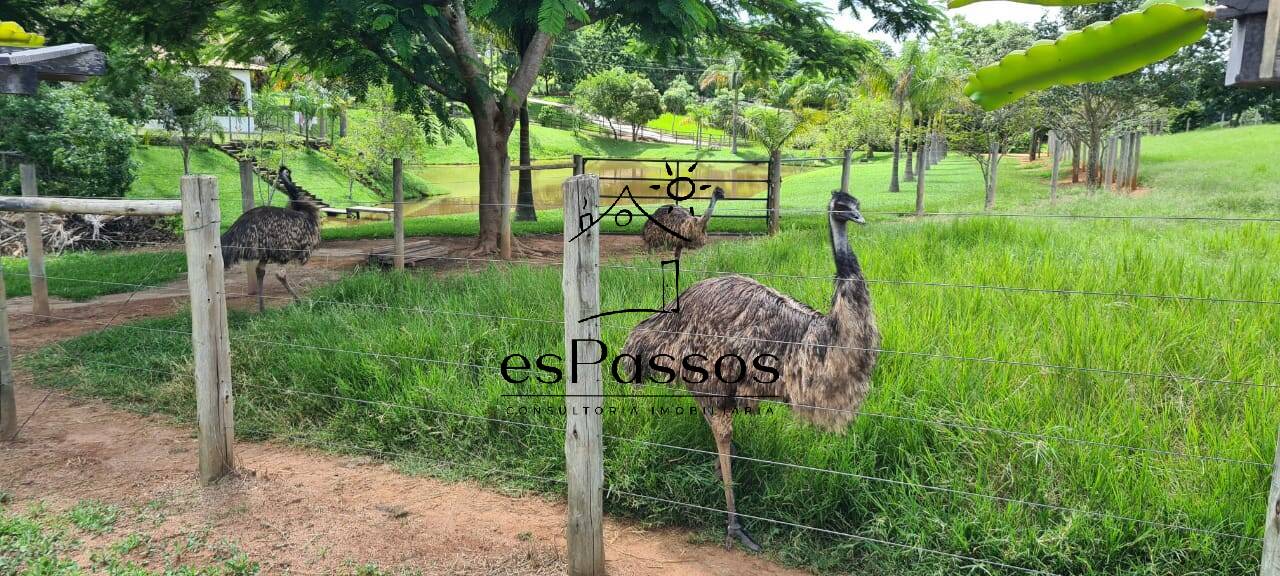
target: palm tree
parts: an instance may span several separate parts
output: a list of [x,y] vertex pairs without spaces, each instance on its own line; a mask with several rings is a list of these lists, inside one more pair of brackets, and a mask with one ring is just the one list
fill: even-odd
[[696,129],[695,149],[701,149],[701,142],[702,130],[705,123],[713,114],[711,106],[705,103],[699,102],[687,107],[686,112],[690,119],[694,121]]
[[738,128],[738,111],[740,96],[740,74],[739,70],[740,64],[736,55],[732,55],[724,61],[713,64],[706,69],[702,74],[699,81],[699,88],[705,90],[710,87],[729,87],[733,92],[733,106],[730,124],[731,134],[731,152],[735,154],[738,152],[737,144]]
[[[935,101],[945,92],[949,90],[952,83],[944,70],[941,55],[936,51],[927,50],[917,41],[904,42],[901,54],[892,60],[871,62],[864,71],[866,81],[873,91],[891,100],[896,110],[893,169],[890,186],[890,192],[900,192],[900,187],[898,175],[902,144],[902,124],[909,105],[914,109],[917,104]],[[912,112],[918,119],[922,115]]]
[[745,122],[752,136],[770,151],[769,175],[768,224],[770,234],[777,232],[779,223],[778,212],[780,200],[781,149],[785,143],[795,132],[799,126],[799,121],[796,115],[789,111],[763,106],[756,106],[747,111]]

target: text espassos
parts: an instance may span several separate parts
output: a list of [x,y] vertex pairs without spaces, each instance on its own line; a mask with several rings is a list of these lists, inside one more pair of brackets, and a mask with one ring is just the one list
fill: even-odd
[[[689,353],[679,359],[667,354],[658,354],[646,359],[623,353],[613,357],[610,367],[614,379],[621,383],[636,383],[635,370],[624,370],[638,365],[647,366],[645,372],[650,382],[657,384],[671,384],[678,378],[689,384],[699,384],[706,381],[713,373],[722,383],[735,384],[750,378],[759,384],[771,384],[779,379],[781,363],[777,356],[766,353],[753,357],[750,362],[738,355],[731,353],[720,356],[710,363],[711,358],[699,353]],[[528,383],[531,377],[544,384],[558,384],[563,378],[563,370],[558,364],[564,361],[560,355],[552,353],[542,354],[532,361],[523,354],[516,353],[505,356],[500,367],[503,379],[512,384]],[[574,339],[572,343],[571,367],[573,381],[577,380],[579,366],[602,364],[608,356],[608,346],[602,341],[594,339]],[[598,352],[593,359],[584,359],[580,353],[582,343],[594,344]],[[622,364],[625,358],[633,364]],[[538,372],[533,376],[528,375],[532,371]]]

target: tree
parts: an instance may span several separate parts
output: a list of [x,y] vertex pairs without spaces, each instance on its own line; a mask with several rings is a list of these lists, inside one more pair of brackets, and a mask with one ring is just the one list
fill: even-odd
[[865,148],[867,158],[871,158],[873,147],[888,145],[892,140],[893,131],[891,105],[882,99],[865,97],[860,97],[852,100],[843,108],[835,113],[822,125],[820,138],[822,146],[825,150],[836,151],[847,149],[859,150]]
[[999,165],[1004,156],[1009,152],[1011,139],[1029,131],[1037,122],[1038,107],[1032,99],[1025,99],[992,112],[987,112],[971,102],[964,102],[958,112],[947,117],[948,141],[952,148],[965,154],[977,162],[983,174],[985,187],[984,210],[994,209],[997,190]]
[[794,133],[799,126],[798,118],[792,112],[764,106],[753,106],[744,114],[745,124],[753,137],[765,147],[772,154],[780,152],[785,143]]
[[687,112],[689,116],[695,123],[696,129],[695,149],[701,149],[702,135],[703,128],[713,113],[711,106],[706,103],[699,102],[693,104],[688,107]]
[[[0,95],[0,140],[0,150],[20,152],[25,161],[35,164],[39,173],[41,194],[49,196],[100,197],[122,197],[127,193],[134,179],[135,162],[130,157],[135,142],[127,122],[109,115],[107,106],[91,98],[83,87],[58,88],[42,86],[35,97]],[[19,176],[16,162],[0,163],[0,185],[6,190],[18,190]]]
[[661,115],[661,97],[650,80],[638,75],[633,75],[631,96],[624,109],[622,118],[631,125],[633,142],[637,139],[637,133],[645,124]]
[[[321,75],[359,77],[369,84],[389,82],[405,105],[420,115],[434,115],[449,136],[451,101],[466,107],[474,124],[480,180],[478,253],[497,250],[509,187],[507,145],[522,106],[555,39],[586,22],[610,20],[630,25],[660,52],[676,52],[697,39],[711,37],[731,46],[752,45],[767,39],[787,43],[808,66],[842,68],[860,62],[868,52],[867,46],[831,29],[826,11],[817,5],[797,0],[677,0],[655,3],[612,0],[584,3],[574,0],[521,0],[500,3],[495,0],[356,0],[322,3],[287,0],[228,0],[194,3],[178,0],[106,0],[119,16],[118,26],[166,43],[185,44],[220,25],[230,30],[224,45],[229,56],[241,59],[260,54],[285,55]],[[506,74],[494,74],[475,41],[475,29],[508,30],[528,21],[538,23],[529,45],[517,55],[518,64]],[[919,28],[929,26],[919,12],[923,0],[860,0],[855,4]]]
[[382,85],[368,89],[364,101],[368,116],[365,121],[356,124],[349,137],[343,140],[338,150],[344,165],[372,182],[380,183],[379,192],[385,197],[390,189],[384,184],[391,181],[390,162],[397,158],[406,159],[416,157],[426,149],[427,143],[423,128],[412,115],[397,110],[394,92],[390,86]]
[[908,105],[934,101],[940,96],[940,92],[949,88],[950,82],[944,81],[943,60],[938,52],[927,50],[920,42],[910,41],[903,44],[901,55],[894,59],[872,61],[864,70],[864,77],[874,93],[884,96],[892,101],[895,109],[895,123],[893,143],[893,170],[890,183],[890,192],[900,192],[898,173],[902,146],[902,128]]
[[693,86],[686,80],[682,77],[677,77],[669,86],[662,96],[662,108],[666,111],[676,115],[681,115],[685,114],[688,108],[695,101],[695,94]]
[[192,146],[202,141],[219,128],[212,117],[216,112],[227,110],[231,85],[237,82],[227,71],[219,69],[210,70],[194,69],[184,72],[174,65],[165,65],[155,73],[150,84],[150,92],[153,98],[158,121],[168,130],[172,132],[182,151],[184,172],[190,174],[190,151]]
[[289,107],[299,115],[300,129],[306,144],[311,142],[311,126],[315,121],[325,110],[327,103],[327,98],[312,82],[303,82],[293,88],[289,95],[290,100]]
[[619,137],[618,129],[613,125],[615,121],[623,121],[628,112],[630,101],[635,91],[636,75],[630,74],[619,68],[613,68],[588,77],[577,85],[572,92],[575,105],[586,113],[598,115],[606,119],[615,138]]
[[699,82],[701,89],[705,90],[710,87],[722,88],[727,87],[732,93],[731,113],[726,128],[731,131],[731,152],[737,154],[738,120],[738,112],[740,96],[739,63],[735,56],[724,61],[713,64],[704,71]]

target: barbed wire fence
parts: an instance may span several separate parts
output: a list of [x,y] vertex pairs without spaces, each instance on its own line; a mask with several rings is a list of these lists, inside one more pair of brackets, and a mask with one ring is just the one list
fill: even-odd
[[[203,293],[160,284],[118,282],[50,275],[31,270],[28,277],[69,282],[92,283],[192,297],[194,315],[199,308],[207,317],[203,325],[193,320],[193,333],[180,331],[66,316],[50,312],[10,313],[39,319],[86,323],[105,329],[142,331],[191,342],[197,361],[193,379],[197,392],[202,468],[207,460],[223,474],[234,468],[234,432],[278,438],[331,450],[359,452],[385,458],[415,460],[449,468],[468,467],[484,475],[517,477],[551,485],[565,485],[569,496],[571,573],[603,574],[602,510],[605,494],[651,501],[705,513],[726,513],[722,509],[607,484],[603,471],[604,441],[631,443],[702,456],[716,456],[713,451],[604,433],[597,413],[577,420],[567,416],[565,475],[532,475],[475,465],[459,459],[444,459],[350,443],[313,443],[305,434],[284,434],[269,428],[236,428],[231,410],[230,344],[291,348],[364,357],[390,362],[411,362],[450,369],[491,372],[501,370],[494,365],[308,344],[233,334],[227,328],[225,298],[256,295],[227,289],[220,273],[216,184],[188,202],[185,178],[183,207],[200,206],[211,211],[184,224],[185,243],[133,242],[136,246],[187,247],[192,279],[205,275],[208,288]],[[565,315],[561,318],[536,318],[458,310],[429,309],[304,297],[307,304],[354,307],[411,314],[466,317],[518,324],[565,325],[567,346],[576,337],[599,337],[601,327],[628,329],[628,325],[594,321],[595,327],[581,328],[581,318],[599,313],[599,276],[602,270],[663,270],[655,267],[601,262],[598,234],[593,243],[588,232],[579,248],[566,250],[564,263],[565,285],[575,287],[565,294]],[[734,454],[732,458],[764,465],[838,476],[960,498],[989,501],[1068,516],[1075,515],[1124,524],[1272,546],[1275,539],[1271,511],[1263,538],[1238,532],[995,494]],[[1039,431],[1007,429],[980,423],[860,411],[860,416],[995,436],[1074,444],[1124,453],[1157,455],[1205,465],[1234,466],[1273,471],[1273,484],[1267,510],[1276,510],[1275,464],[1268,462],[1078,438]],[[1280,301],[1216,295],[1135,293],[872,278],[867,282],[913,287],[1189,302],[1219,305],[1274,306]],[[988,364],[1268,389],[1279,387],[1276,383],[995,358],[876,348],[877,353],[927,358],[940,361]],[[1000,558],[947,550],[769,517],[737,513],[743,518],[796,530],[947,559],[965,566],[984,566],[990,570],[1052,575],[1049,571],[1015,565]],[[557,432],[562,429],[539,423],[357,397],[340,391],[321,392],[238,380],[235,385],[255,390],[413,412],[503,427]],[[953,212],[930,214],[936,216],[1132,219],[1180,221],[1280,222],[1280,218],[1256,218],[1047,214],[1006,214]],[[592,218],[599,219],[599,182],[580,175],[566,184],[565,210],[593,207]],[[564,393],[568,412],[587,408],[586,398],[604,397],[602,374],[587,372]],[[684,271],[706,276],[734,273],[755,277],[830,282],[830,277],[751,271],[693,269]],[[546,260],[440,256],[427,258],[467,265],[546,264]],[[172,370],[78,358],[73,361],[172,376]],[[213,234],[194,250],[206,263],[193,265],[191,242],[200,242],[201,231]],[[696,337],[752,341],[741,335],[706,333]],[[578,232],[574,218],[564,218],[565,239]],[[795,408],[830,409],[768,399],[760,401]],[[3,385],[11,392],[13,379],[6,362]],[[3,345],[6,359],[11,355],[6,324]],[[696,397],[698,393],[672,387],[672,392]],[[825,210],[787,211],[823,215]],[[263,295],[267,298],[286,300],[291,297]],[[814,346],[795,342],[784,342],[792,346]],[[14,421],[0,416],[0,424]]]

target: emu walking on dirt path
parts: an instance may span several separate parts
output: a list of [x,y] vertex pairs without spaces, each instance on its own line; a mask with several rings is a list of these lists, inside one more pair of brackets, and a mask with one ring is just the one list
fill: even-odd
[[[694,217],[688,209],[678,205],[664,205],[654,212],[653,219],[647,221],[643,229],[643,238],[646,248],[651,251],[659,249],[674,249],[675,258],[679,259],[682,249],[696,249],[705,245],[707,239],[706,230],[717,202],[725,197],[725,191],[716,186],[706,211],[701,217]],[[683,239],[672,235],[661,227],[663,226],[679,234]]]
[[265,310],[263,280],[268,262],[282,265],[275,275],[295,300],[300,298],[287,279],[285,267],[290,262],[305,264],[319,242],[319,208],[310,195],[304,193],[292,182],[290,170],[282,165],[279,172],[280,182],[290,200],[286,207],[264,206],[254,208],[242,214],[220,238],[224,266],[228,268],[240,261],[257,261],[256,273],[258,289],[258,305],[260,313]]
[[[680,378],[699,404],[715,439],[728,516],[726,545],[731,546],[735,537],[752,551],[760,548],[743,529],[737,518],[731,468],[733,411],[755,409],[761,397],[792,404],[792,411],[804,420],[833,432],[843,432],[866,398],[880,340],[861,266],[849,243],[846,227],[849,222],[864,224],[856,198],[836,191],[829,202],[829,224],[836,271],[831,310],[825,315],[752,279],[736,275],[706,279],[691,286],[679,296],[678,312],[672,302],[666,310],[641,322],[630,334],[622,353],[633,357],[638,368],[631,381],[642,386],[646,367],[662,353],[679,360],[698,353],[707,359],[707,373],[692,374],[685,363]],[[763,358],[777,370],[776,376],[746,368]]]

